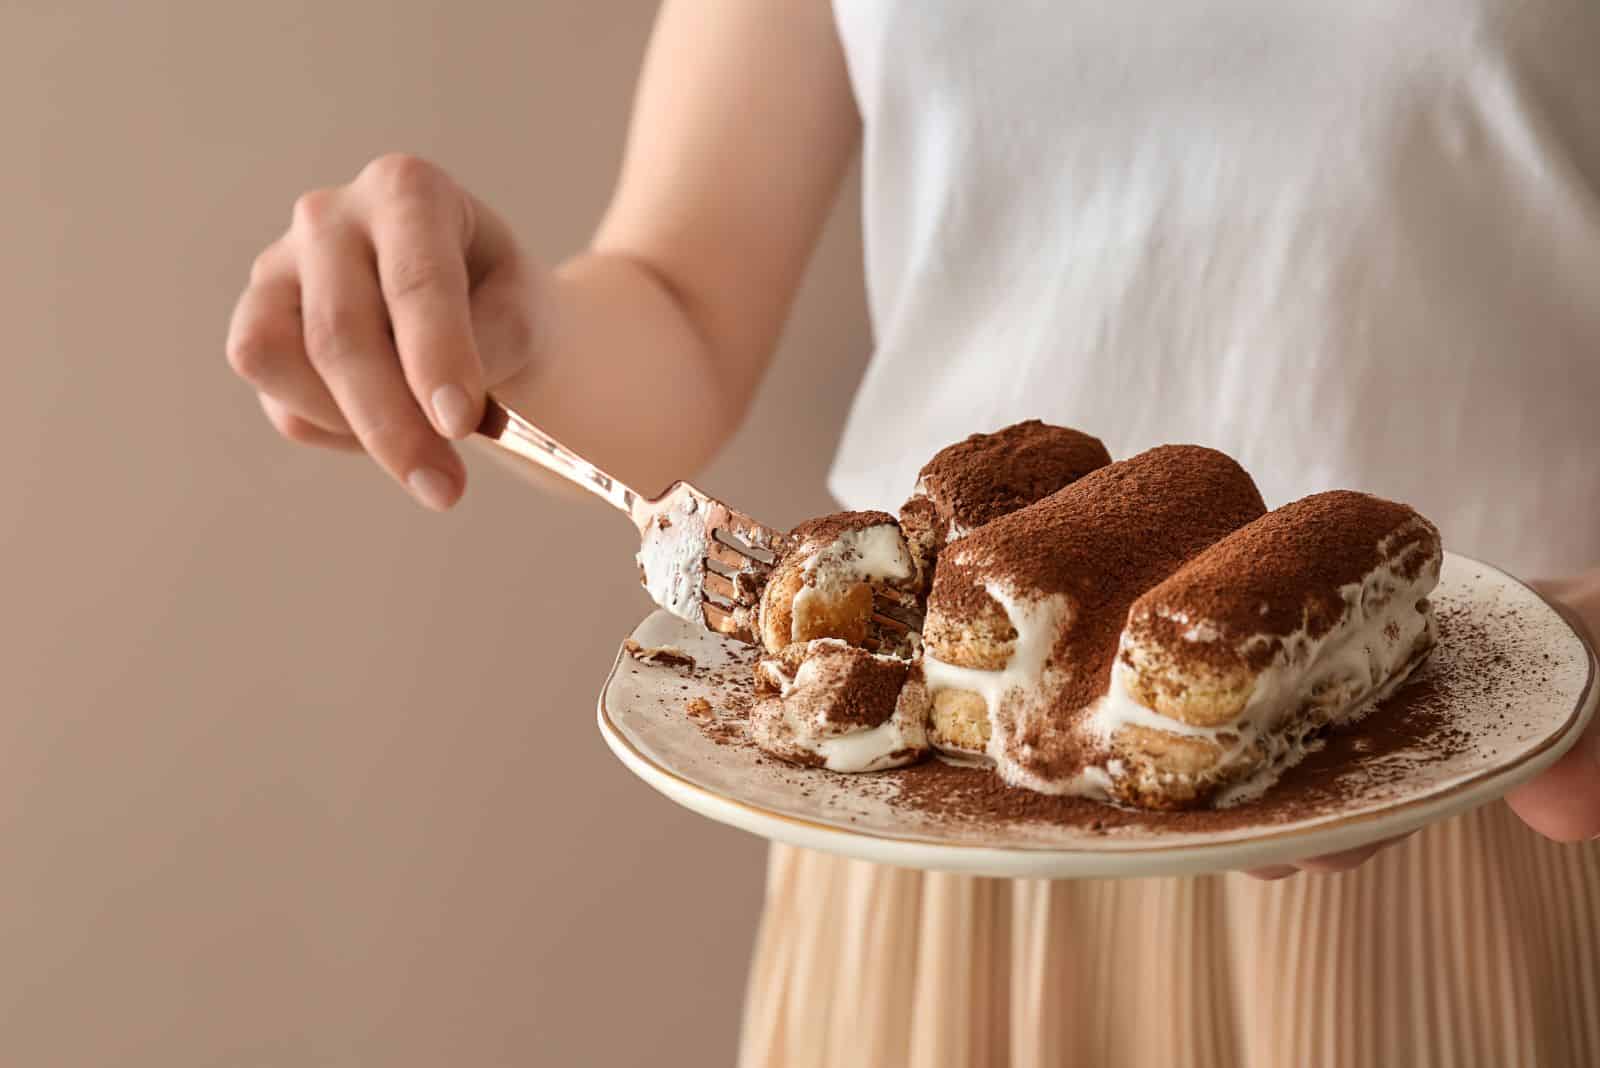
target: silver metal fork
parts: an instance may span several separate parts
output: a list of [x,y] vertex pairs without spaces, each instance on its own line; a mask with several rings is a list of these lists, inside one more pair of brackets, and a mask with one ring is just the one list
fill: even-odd
[[598,496],[629,516],[641,536],[638,558],[641,581],[657,604],[682,618],[741,641],[754,642],[756,608],[769,571],[789,541],[788,535],[759,523],[686,482],[677,481],[658,497],[646,498],[491,397],[477,433],[508,454],[562,477]]
[[[680,617],[737,640],[756,644],[757,614],[762,591],[776,561],[792,541],[789,535],[759,523],[684,481],[675,482],[657,498],[646,498],[491,397],[477,433],[509,456],[555,474],[591,492],[629,516],[642,537],[638,560],[641,582],[658,605]],[[904,640],[907,632],[919,626],[919,613],[906,595],[882,589],[875,592],[871,646]]]

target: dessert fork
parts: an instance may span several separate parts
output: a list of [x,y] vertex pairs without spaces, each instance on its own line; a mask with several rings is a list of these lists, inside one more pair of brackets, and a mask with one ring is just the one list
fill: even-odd
[[647,498],[490,397],[477,433],[507,453],[571,481],[627,514],[642,538],[638,561],[641,581],[657,604],[675,615],[741,641],[753,642],[754,608],[767,576],[788,537],[729,507],[686,482],[675,482],[657,498]]
[[[789,535],[759,523],[684,481],[675,482],[656,498],[646,498],[491,397],[477,433],[508,454],[564,478],[600,497],[629,516],[641,536],[641,547],[637,557],[641,581],[657,604],[671,613],[713,631],[747,643],[755,643],[756,617],[761,593],[771,569],[789,543]],[[881,606],[875,617],[880,626],[904,633],[908,624],[884,614]]]

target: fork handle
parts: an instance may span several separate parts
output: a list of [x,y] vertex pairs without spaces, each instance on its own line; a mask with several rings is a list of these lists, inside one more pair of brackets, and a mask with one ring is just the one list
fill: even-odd
[[505,452],[564,478],[598,496],[633,518],[640,498],[635,491],[490,396],[486,399],[485,414],[476,432]]

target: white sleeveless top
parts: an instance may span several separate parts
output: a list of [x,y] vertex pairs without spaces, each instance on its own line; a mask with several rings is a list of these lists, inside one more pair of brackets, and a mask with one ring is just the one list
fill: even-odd
[[869,297],[877,344],[830,479],[847,506],[896,508],[932,451],[967,434],[1034,416],[1094,432],[1118,458],[1166,441],[1208,444],[1234,454],[1254,475],[1270,506],[1330,487],[1358,488],[1412,503],[1440,524],[1448,547],[1539,577],[1600,565],[1600,3],[1593,0],[1348,0],[1089,3],[1085,0],[836,0],[835,12],[864,122],[865,239]]

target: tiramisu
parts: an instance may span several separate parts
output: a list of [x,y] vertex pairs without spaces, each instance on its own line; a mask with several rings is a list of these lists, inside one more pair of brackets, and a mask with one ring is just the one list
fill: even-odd
[[[1221,452],[1196,446],[1163,446],[1114,464],[1097,438],[1034,421],[957,442],[930,460],[898,519],[883,512],[840,512],[798,526],[760,598],[756,632],[767,654],[756,667],[759,700],[749,715],[749,736],[766,752],[796,763],[854,773],[913,763],[931,751],[987,763],[1010,785],[1157,809],[1227,802],[1262,788],[1306,752],[1309,737],[1360,716],[1404,681],[1437,640],[1429,598],[1443,557],[1437,530],[1408,506],[1345,490],[1315,495],[1268,514],[1250,475]],[[922,623],[920,634],[882,626],[885,604]]]
[[927,755],[927,695],[922,683],[920,667],[911,660],[868,652],[831,637],[788,646],[781,655],[762,658],[756,669],[758,699],[749,716],[750,737],[764,750],[790,762],[842,772],[874,771],[909,764]]
[[976,434],[941,450],[920,470],[912,495],[900,509],[900,523],[917,568],[919,585],[924,591],[931,582],[938,552],[946,544],[996,519],[1036,502],[1112,461],[1101,440],[1073,429],[1029,420],[992,433]]
[[838,638],[851,645],[896,643],[900,634],[884,635],[874,619],[875,603],[881,598],[913,605],[914,566],[895,517],[883,512],[841,512],[811,520],[793,529],[790,544],[776,564],[760,599],[757,634],[768,653],[779,654],[789,645],[819,638]]
[[1168,446],[1104,467],[1037,503],[992,522],[952,545],[941,556],[926,612],[924,670],[932,700],[932,739],[938,747],[991,758],[1006,781],[1046,793],[1105,791],[1105,775],[1084,726],[1093,705],[1106,692],[1122,626],[1135,599],[1207,547],[1266,511],[1251,477],[1224,453],[1193,446]]
[[1187,804],[1256,775],[1263,785],[1275,771],[1301,756],[1307,735],[1350,721],[1402,683],[1435,645],[1436,633],[1429,595],[1438,581],[1443,556],[1438,530],[1410,507],[1359,493],[1335,490],[1306,498],[1261,517],[1208,549],[1135,601],[1122,634],[1107,694],[1097,707],[1090,727],[1108,742],[1120,770],[1111,783],[1113,796],[1148,808]]

